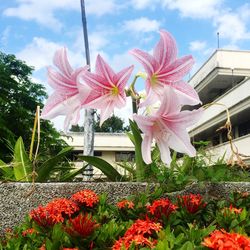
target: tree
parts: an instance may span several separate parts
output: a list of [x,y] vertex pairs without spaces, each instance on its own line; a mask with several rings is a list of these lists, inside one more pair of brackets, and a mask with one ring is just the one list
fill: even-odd
[[[96,118],[94,121],[94,128],[95,132],[99,132],[114,133],[119,133],[129,131],[129,126],[124,126],[124,122],[120,117],[113,115],[109,118],[100,126],[100,117],[99,113],[96,117]],[[84,132],[84,127],[77,125],[73,125],[70,130],[70,131],[75,132]]]
[[120,117],[113,115],[109,118],[100,126],[100,115],[97,115],[97,119],[95,120],[94,125],[95,132],[100,132],[115,133],[119,133],[129,131],[129,126],[124,126],[124,122]]
[[[22,61],[18,60],[14,55],[10,55],[0,52],[0,159],[8,160],[11,156],[11,152],[10,148],[14,145],[16,140],[20,136],[22,137],[26,148],[29,148],[36,109],[39,104],[42,109],[44,99],[47,97],[44,86],[32,81],[31,76],[33,68],[27,65]],[[41,133],[40,152],[48,154],[53,154],[61,150],[65,143],[60,138],[60,134],[55,129],[49,121],[41,120]]]

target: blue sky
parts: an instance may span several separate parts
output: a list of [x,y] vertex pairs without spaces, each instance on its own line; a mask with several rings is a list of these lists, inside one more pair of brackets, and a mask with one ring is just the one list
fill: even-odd
[[[217,47],[217,32],[220,33],[220,48],[250,50],[250,3],[246,0],[124,0],[85,0],[88,26],[91,61],[92,67],[95,63],[96,54],[101,54],[112,66],[116,71],[132,64],[136,66],[134,73],[142,68],[127,52],[133,48],[139,48],[150,52],[159,38],[159,30],[164,29],[170,32],[176,39],[180,56],[192,54],[196,62],[190,76],[195,72]],[[81,21],[80,0],[0,0],[0,50],[6,53],[14,54],[20,59],[35,67],[33,78],[46,86],[48,93],[52,91],[46,83],[46,72],[45,67],[51,64],[53,55],[56,49],[64,46],[68,47],[70,62],[75,67],[85,64],[84,49]],[[131,112],[129,105],[126,109],[114,112],[124,118]],[[54,119],[55,124],[58,129],[62,129],[62,119]],[[139,82],[139,90],[143,89],[143,83]]]

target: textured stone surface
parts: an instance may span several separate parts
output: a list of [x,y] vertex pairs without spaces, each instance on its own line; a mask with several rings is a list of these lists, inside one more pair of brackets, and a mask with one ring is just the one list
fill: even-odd
[[186,187],[184,190],[167,194],[165,195],[170,196],[174,196],[178,195],[191,193],[198,194],[198,193],[206,197],[213,198],[224,198],[228,197],[230,193],[235,192],[250,192],[250,182],[220,182],[218,183],[196,183],[192,185]]
[[145,191],[149,186],[145,183],[106,183],[108,182],[98,183],[87,182],[85,183],[37,183],[33,186],[28,183],[4,183],[0,184],[0,232],[7,228],[12,228],[20,223],[28,212],[39,205],[45,205],[49,201],[55,198],[65,197],[68,198],[74,193],[84,189],[90,189],[94,191],[98,194],[104,193],[104,192],[108,194],[108,200],[110,203],[114,203],[120,199],[129,195],[134,194]]
[[[120,199],[129,195],[143,192],[148,189],[152,191],[155,185],[149,185],[146,183],[94,183],[88,182],[90,183],[36,183],[34,191],[32,185],[28,183],[4,183],[0,184],[0,234],[7,228],[11,228],[21,223],[25,215],[32,209],[40,205],[45,205],[46,203],[54,198],[65,197],[69,197],[76,192],[85,189],[90,189],[99,194],[106,192],[108,195],[108,200],[110,203],[114,203]],[[190,193],[199,193],[208,197],[214,198],[227,197],[229,193],[233,191],[250,192],[250,183],[242,182],[232,182],[228,183],[208,183],[194,184],[181,191],[164,195],[173,196]]]

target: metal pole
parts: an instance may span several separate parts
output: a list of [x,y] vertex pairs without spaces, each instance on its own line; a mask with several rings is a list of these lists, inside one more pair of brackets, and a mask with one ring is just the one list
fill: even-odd
[[90,57],[89,48],[88,37],[87,24],[85,8],[85,4],[84,0],[81,0],[81,6],[82,20],[83,32],[84,38],[85,52],[86,60],[86,64],[90,66]]
[[[94,155],[94,110],[92,109],[85,109],[84,130],[84,155]],[[84,0],[80,0],[81,2],[81,7],[82,21],[84,40],[85,48],[86,64],[90,66],[90,58],[89,47],[88,38],[87,25],[85,9],[85,4]],[[91,180],[93,176],[93,168],[90,164],[84,172],[84,176],[86,177],[86,180]]]

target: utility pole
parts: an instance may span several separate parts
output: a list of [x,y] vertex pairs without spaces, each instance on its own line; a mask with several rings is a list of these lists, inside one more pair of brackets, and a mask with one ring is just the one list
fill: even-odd
[[[83,150],[84,155],[94,155],[94,110],[92,109],[85,109],[84,122],[84,152]],[[90,66],[90,58],[89,47],[88,38],[87,25],[85,9],[85,4],[84,0],[80,0],[81,4],[82,24],[83,28],[84,42],[85,48],[86,64]],[[91,179],[93,175],[93,168],[90,164],[84,172],[84,176],[86,177],[86,180],[91,180]]]

